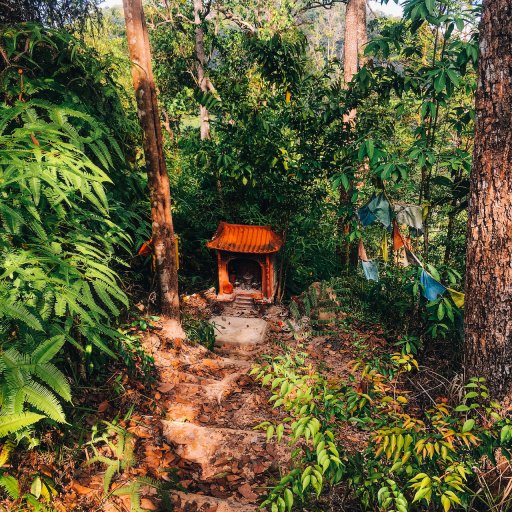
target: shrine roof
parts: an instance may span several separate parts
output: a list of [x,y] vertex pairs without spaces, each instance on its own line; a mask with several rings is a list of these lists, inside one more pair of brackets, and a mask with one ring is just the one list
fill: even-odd
[[281,237],[274,232],[270,226],[262,226],[235,224],[231,224],[221,221],[211,241],[207,243],[207,247],[218,250],[241,253],[266,254],[278,252],[283,243]]

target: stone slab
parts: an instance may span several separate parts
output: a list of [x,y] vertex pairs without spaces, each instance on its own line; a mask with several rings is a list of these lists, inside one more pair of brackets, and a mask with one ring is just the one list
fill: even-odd
[[251,350],[257,348],[257,346],[264,343],[268,324],[265,320],[258,318],[239,317],[229,316],[217,316],[211,318],[210,321],[215,327],[216,346],[220,348],[238,348]]

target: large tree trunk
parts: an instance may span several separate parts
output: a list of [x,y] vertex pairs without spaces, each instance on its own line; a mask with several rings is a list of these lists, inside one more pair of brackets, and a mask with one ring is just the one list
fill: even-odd
[[169,180],[163,151],[162,134],[157,102],[156,89],[152,70],[149,40],[141,0],[123,0],[129,52],[132,63],[132,76],[137,104],[137,111],[144,136],[143,144],[146,163],[151,205],[152,229],[152,240],[156,262],[156,269],[160,291],[160,303],[162,314],[179,324],[179,301],[175,243],[171,207],[171,202]]
[[469,376],[482,376],[487,378],[491,391],[501,398],[511,391],[512,377],[512,128],[512,0],[484,0],[480,34],[480,48],[476,105],[476,116],[474,159],[471,180],[468,226],[465,323],[465,368]]
[[[198,86],[203,93],[213,89],[211,82],[205,72],[206,60],[206,56],[204,44],[204,31],[202,26],[203,22],[203,0],[194,0],[193,4],[194,12],[195,36],[196,74]],[[210,139],[210,127],[209,112],[207,108],[200,104],[200,136],[201,140]]]

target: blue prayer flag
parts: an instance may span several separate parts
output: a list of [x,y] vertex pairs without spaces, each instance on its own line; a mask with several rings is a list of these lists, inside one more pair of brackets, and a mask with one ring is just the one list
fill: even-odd
[[367,226],[371,224],[375,221],[376,217],[370,210],[367,204],[358,210],[358,215],[359,219],[363,226]]
[[387,228],[391,226],[391,209],[390,204],[383,193],[377,195],[373,195],[369,202],[358,210],[358,216],[363,226],[367,226],[374,222],[377,219]]
[[446,291],[446,287],[437,281],[429,274],[424,270],[422,270],[420,281],[422,285],[424,290],[423,295],[427,300],[432,301],[436,299]]
[[362,266],[364,274],[367,280],[373,280],[377,282],[379,281],[379,276],[378,265],[376,262],[369,260],[371,261],[361,261]]
[[391,207],[383,192],[376,196],[368,203],[368,207],[375,217],[386,227],[391,226]]

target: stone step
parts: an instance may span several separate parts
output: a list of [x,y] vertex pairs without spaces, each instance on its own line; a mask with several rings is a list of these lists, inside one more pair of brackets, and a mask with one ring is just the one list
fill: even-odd
[[223,473],[233,473],[236,467],[236,474],[248,480],[253,479],[255,475],[252,463],[256,454],[265,452],[266,441],[265,436],[262,432],[235,429],[200,426],[190,423],[162,420],[163,434],[167,441],[177,446],[176,452],[180,457],[188,462],[199,465],[201,469],[201,480],[207,480]]
[[254,305],[254,299],[250,297],[239,296],[235,298],[237,299],[233,302],[242,304],[242,303]]
[[229,374],[221,380],[215,381],[205,385],[196,383],[182,382],[176,384],[172,390],[173,396],[184,396],[186,397],[196,395],[206,402],[210,402],[214,401],[221,405],[222,401],[238,389],[237,380],[243,375],[247,374],[247,369]]
[[188,493],[173,491],[172,496],[173,508],[174,512],[256,512],[259,508],[255,505],[243,504],[231,499],[220,499],[198,494]]
[[215,325],[215,333],[216,339],[215,344],[218,348],[236,352],[245,351],[252,353],[264,343],[268,325],[266,321],[259,318],[252,318],[228,316],[213,317],[210,321]]

